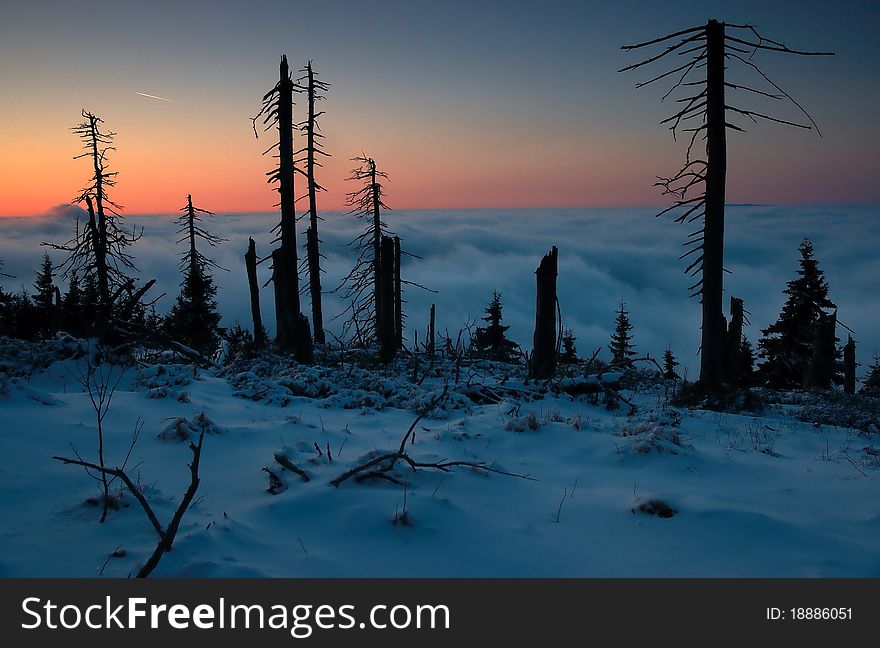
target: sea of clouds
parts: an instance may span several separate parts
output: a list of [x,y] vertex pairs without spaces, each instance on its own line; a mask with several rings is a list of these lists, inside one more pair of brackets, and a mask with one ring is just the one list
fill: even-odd
[[[509,336],[529,349],[534,325],[535,268],[553,244],[559,247],[558,289],[564,325],[573,329],[581,356],[601,346],[604,357],[619,300],[623,298],[631,315],[637,351],[659,357],[668,344],[694,377],[698,363],[700,308],[697,300],[687,298],[687,287],[694,281],[682,273],[686,263],[678,260],[686,234],[697,227],[674,224],[669,217],[654,218],[652,208],[576,208],[562,209],[419,211],[389,211],[384,220],[401,238],[405,250],[421,258],[403,257],[403,278],[436,289],[436,295],[410,286],[405,291],[408,339],[416,327],[423,336],[431,303],[437,303],[438,330],[448,329],[454,336],[466,321],[480,317],[494,289],[502,292],[505,324],[510,325]],[[809,236],[830,285],[830,296],[839,308],[839,321],[855,331],[862,373],[880,344],[880,296],[876,287],[880,274],[880,207],[728,206],[726,226],[726,291],[744,299],[751,323],[745,333],[754,342],[779,313],[786,281],[796,276],[799,241]],[[243,257],[249,235],[255,239],[261,257],[270,251],[275,214],[215,215],[206,227],[229,240],[205,252],[230,272],[216,272],[223,323],[251,324]],[[41,242],[63,242],[71,236],[75,222],[75,208],[61,206],[40,217],[0,219],[0,258],[14,279],[0,279],[8,292],[31,284],[42,254]],[[143,227],[143,236],[133,248],[140,278],[157,278],[154,296],[165,292],[156,309],[164,313],[176,296],[180,279],[176,265],[183,245],[176,245],[174,216],[127,216],[126,225]],[[354,255],[348,244],[363,224],[345,213],[327,212],[321,224],[324,291],[332,291],[351,267]],[[332,319],[345,308],[336,294],[325,295],[326,327],[338,334],[342,321]],[[270,330],[274,319],[271,287],[261,292],[263,317]],[[64,253],[48,250],[54,262],[61,263]],[[268,278],[268,263],[260,266],[261,282]],[[840,327],[837,334],[845,338],[847,331]],[[308,296],[304,296],[304,310],[308,312]]]

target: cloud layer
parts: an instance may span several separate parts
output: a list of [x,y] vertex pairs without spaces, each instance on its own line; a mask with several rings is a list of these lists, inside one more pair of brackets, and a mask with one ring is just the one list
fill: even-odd
[[[564,324],[575,331],[579,352],[587,355],[602,345],[604,357],[618,302],[623,297],[631,314],[637,350],[659,356],[668,344],[694,377],[698,364],[700,310],[697,301],[687,298],[688,279],[678,258],[687,228],[653,217],[650,209],[601,209],[413,211],[389,212],[385,221],[402,238],[404,249],[422,258],[404,258],[403,277],[439,291],[436,295],[411,287],[405,293],[409,340],[413,329],[425,330],[430,303],[437,303],[438,327],[456,334],[466,320],[479,317],[494,288],[502,292],[508,333],[525,348],[530,348],[534,323],[535,267],[553,244],[559,246],[559,293]],[[769,206],[728,207],[726,251],[726,291],[744,299],[752,323],[745,332],[754,343],[763,328],[775,319],[784,300],[785,282],[795,276],[800,239],[809,235],[830,285],[830,295],[839,307],[839,320],[855,331],[862,372],[876,349],[880,352],[880,297],[875,286],[880,273],[878,207],[801,208]],[[276,216],[271,214],[216,215],[209,227],[229,240],[208,254],[230,272],[217,272],[221,309],[226,325],[237,321],[249,327],[249,305],[243,259],[249,235],[257,241],[258,255],[268,254]],[[2,279],[7,291],[32,284],[43,241],[62,242],[73,233],[75,209],[61,206],[42,217],[0,219],[0,258],[15,279]],[[157,278],[159,291],[167,294],[156,306],[161,312],[168,309],[178,290],[176,229],[171,216],[128,217],[127,224],[144,227],[144,235],[134,248],[141,278]],[[350,267],[353,255],[346,245],[357,233],[360,223],[344,213],[326,213],[321,228],[325,291],[333,290]],[[325,296],[325,318],[328,328],[337,332],[342,322],[331,319],[345,308],[333,294]],[[271,326],[274,319],[271,289],[261,294],[264,322]],[[60,252],[49,252],[55,262],[63,260]],[[266,280],[268,268],[261,265],[261,280]]]

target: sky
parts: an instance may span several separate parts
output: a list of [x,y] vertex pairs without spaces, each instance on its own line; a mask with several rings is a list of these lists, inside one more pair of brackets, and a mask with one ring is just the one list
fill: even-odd
[[[273,161],[259,154],[271,144],[271,132],[255,139],[250,119],[259,109],[261,95],[275,84],[280,54],[286,53],[295,71],[311,59],[321,78],[331,84],[321,124],[330,157],[318,178],[329,190],[319,198],[321,210],[343,209],[353,157],[366,152],[390,175],[387,204],[396,209],[430,209],[653,205],[664,202],[652,182],[679,167],[684,150],[659,123],[672,108],[659,100],[666,88],[633,88],[649,74],[616,72],[639,56],[621,51],[619,46],[704,22],[708,18],[756,24],[763,32],[794,47],[835,51],[835,57],[792,57],[763,52],[756,60],[818,121],[823,135],[766,123],[729,136],[728,201],[736,203],[819,204],[866,204],[880,202],[875,155],[880,136],[875,117],[879,97],[877,32],[880,4],[873,2],[475,2],[332,1],[238,2],[13,2],[2,0],[0,7],[0,216],[41,214],[71,200],[88,178],[88,162],[74,159],[80,144],[71,131],[84,107],[98,114],[118,136],[110,164],[119,174],[113,197],[131,214],[171,213],[192,193],[197,205],[219,212],[268,212],[276,201],[263,176]],[[781,116],[797,119],[797,111],[780,105]]]

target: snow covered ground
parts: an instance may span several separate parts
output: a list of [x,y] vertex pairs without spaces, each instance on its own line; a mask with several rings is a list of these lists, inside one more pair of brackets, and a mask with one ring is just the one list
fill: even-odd
[[[106,419],[108,464],[122,461],[138,418],[144,426],[129,463],[163,524],[170,517],[189,480],[187,444],[174,438],[178,416],[190,421],[202,413],[214,424],[205,438],[198,501],[186,515],[172,552],[164,557],[154,575],[210,577],[487,576],[727,576],[880,577],[880,469],[862,447],[878,444],[876,434],[796,421],[797,406],[771,408],[760,417],[668,408],[662,385],[625,393],[639,406],[636,415],[565,395],[477,406],[451,387],[451,396],[418,423],[409,452],[415,459],[485,461],[498,470],[530,476],[531,480],[459,467],[452,472],[396,470],[403,485],[380,480],[328,484],[371,451],[396,449],[419,407],[441,392],[439,376],[414,386],[407,375],[343,369],[277,371],[259,366],[226,374],[187,367],[127,369]],[[95,457],[96,435],[92,404],[71,372],[84,361],[68,359],[7,382],[0,398],[0,576],[94,577],[120,544],[126,555],[108,560],[103,576],[123,577],[134,574],[156,545],[156,535],[130,494],[101,526],[98,509],[83,502],[99,493],[98,484],[78,468],[50,460],[53,455],[72,456],[71,444],[86,458]],[[312,478],[307,483],[281,468],[272,457],[282,451]],[[642,511],[653,499],[667,503],[676,513],[664,518]],[[270,495],[265,466],[280,474],[287,489]],[[407,523],[393,522],[405,510]]]

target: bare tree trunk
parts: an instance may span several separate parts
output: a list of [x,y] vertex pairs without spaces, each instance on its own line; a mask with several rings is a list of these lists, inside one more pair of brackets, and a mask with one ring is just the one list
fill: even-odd
[[320,270],[317,205],[316,201],[317,187],[315,176],[315,147],[316,93],[314,76],[310,61],[307,66],[308,81],[307,90],[308,99],[307,138],[306,152],[310,225],[307,231],[307,250],[312,317],[315,343],[323,345],[326,341],[323,323]]
[[427,352],[433,360],[435,349],[435,304],[432,304],[430,309],[428,333],[426,348]]
[[276,311],[276,339],[281,348],[293,351],[296,361],[305,363],[311,361],[311,338],[303,340],[309,325],[303,326],[301,316],[295,224],[296,216],[295,212],[293,146],[293,83],[290,77],[287,58],[283,55],[280,66],[279,97],[277,105],[279,138],[279,187],[281,214],[280,233],[280,247],[272,252]]
[[314,225],[307,228],[307,250],[312,317],[314,328],[314,340],[316,344],[325,344],[326,340],[323,324],[323,318],[321,296],[319,244],[317,229]]
[[833,380],[835,360],[835,333],[837,312],[827,315],[820,316],[815,328],[812,358],[805,382],[805,387],[816,389],[829,389]]
[[248,252],[244,255],[249,286],[251,310],[253,325],[253,336],[256,347],[261,347],[265,345],[266,341],[261,315],[260,308],[259,288],[257,276],[257,258],[255,246],[255,242],[253,238],[249,238]]
[[395,343],[397,351],[403,349],[403,325],[401,267],[401,255],[400,238],[396,235],[393,240],[393,281],[394,301],[393,305],[394,309]]
[[536,322],[533,341],[534,347],[532,366],[533,376],[538,379],[546,379],[552,377],[555,373],[557,357],[557,303],[556,282],[558,271],[558,252],[557,247],[553,246],[550,252],[544,256],[537,270]]
[[373,222],[374,268],[374,303],[376,322],[376,337],[381,341],[382,332],[381,332],[384,315],[381,310],[382,306],[382,300],[380,296],[380,282],[381,268],[384,261],[382,257],[383,237],[381,230],[381,217],[380,212],[381,202],[377,180],[375,163],[370,159],[370,172],[372,192]]
[[847,344],[844,347],[844,392],[849,395],[855,394],[856,374],[856,346],[851,334],[848,338]]
[[724,24],[711,19],[706,27],[707,43],[706,119],[707,147],[706,188],[705,199],[705,224],[701,297],[702,301],[702,333],[700,382],[706,387],[712,389],[719,387],[723,379],[724,367],[724,344],[725,330],[722,306],[724,217],[726,172],[726,129],[724,77],[725,59]]
[[732,386],[737,386],[739,382],[744,316],[743,299],[731,297],[730,304],[730,320],[725,338],[726,376],[727,383]]
[[393,278],[394,240],[390,237],[382,236],[381,243],[381,258],[378,294],[381,314],[379,342],[381,358],[383,362],[390,362],[394,357],[397,349],[396,344],[394,313],[394,282]]

